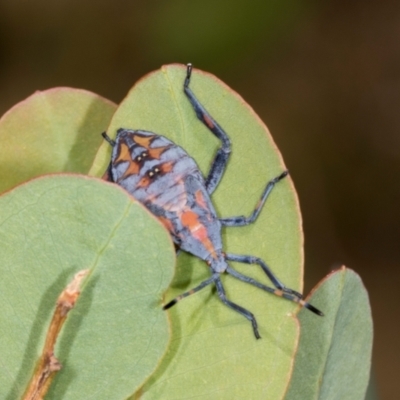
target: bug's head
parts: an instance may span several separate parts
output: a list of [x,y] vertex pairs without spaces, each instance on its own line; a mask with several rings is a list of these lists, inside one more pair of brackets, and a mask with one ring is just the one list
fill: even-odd
[[223,252],[222,251],[218,251],[215,255],[209,257],[207,261],[207,263],[214,272],[222,273],[227,269],[228,265]]

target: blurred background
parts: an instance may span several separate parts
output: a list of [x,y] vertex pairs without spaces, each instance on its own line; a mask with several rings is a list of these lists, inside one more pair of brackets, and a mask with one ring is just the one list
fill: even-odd
[[298,2],[293,0],[204,0],[200,1],[166,0],[60,0],[53,2],[42,0],[0,0],[0,114],[35,91],[58,86],[68,86],[90,90],[118,103],[140,77],[164,64],[193,62],[196,67],[213,73],[242,95],[266,123],[282,153],[297,188],[304,220],[306,273],[305,290],[309,290],[332,269],[344,264],[360,274],[369,292],[373,311],[375,335],[373,364],[379,399],[400,399],[400,393],[400,295],[400,182],[400,2],[393,0],[351,1],[335,0]]

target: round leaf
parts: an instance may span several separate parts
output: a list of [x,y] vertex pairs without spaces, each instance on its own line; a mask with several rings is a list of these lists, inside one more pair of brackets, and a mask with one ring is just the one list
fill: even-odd
[[367,293],[359,276],[351,270],[344,267],[331,274],[320,283],[309,300],[324,309],[325,317],[321,319],[308,314],[304,309],[300,311],[301,334],[298,352],[296,356],[293,378],[286,399],[290,400],[317,399],[336,399],[351,400],[364,399],[370,375],[373,332],[371,312]]
[[[262,339],[257,341],[254,337],[250,323],[240,315],[222,304],[215,292],[209,287],[181,302],[171,309],[172,327],[172,341],[169,350],[160,367],[140,392],[144,399],[164,399],[198,397],[225,399],[240,398],[282,398],[289,380],[298,336],[298,324],[292,313],[294,304],[261,291],[227,276],[222,276],[228,298],[251,311],[257,318]],[[235,93],[212,75],[194,69],[190,86],[198,98],[216,120],[226,131],[232,142],[232,154],[225,174],[212,198],[218,214],[222,217],[251,214],[267,182],[285,170],[281,157],[267,129],[249,106]],[[108,130],[109,136],[114,137],[118,128],[143,129],[164,135],[183,147],[197,162],[202,172],[206,175],[220,142],[196,117],[192,107],[183,92],[183,83],[186,73],[185,66],[171,65],[147,76],[136,84],[115,113]],[[227,228],[223,230],[224,250],[233,253],[254,255],[263,258],[287,286],[300,291],[302,286],[302,237],[297,199],[289,177],[277,185],[256,222],[250,226],[239,228]],[[210,276],[205,262],[185,254],[180,254],[175,279],[166,297],[168,301],[181,293],[192,288]],[[110,159],[110,146],[105,142],[97,156],[90,173],[98,176],[102,175]],[[268,280],[259,267],[232,263],[234,268],[267,284]]]
[[87,91],[69,88],[56,88],[41,92],[37,92],[12,108],[0,120],[0,193],[34,177],[44,174],[58,172],[66,172],[87,173],[102,140],[100,133],[107,127],[116,107],[113,103]]
[[83,269],[90,269],[90,275],[86,280],[76,307],[69,313],[67,321],[57,342],[55,354],[63,366],[53,382],[46,399],[124,399],[135,391],[155,369],[166,349],[169,338],[169,327],[166,314],[161,307],[162,296],[172,278],[175,257],[171,239],[159,222],[125,192],[117,187],[92,178],[62,175],[37,179],[16,188],[0,197],[0,272],[0,306],[0,398],[9,399],[20,398],[34,369],[42,348],[45,336],[57,297],[76,272]]

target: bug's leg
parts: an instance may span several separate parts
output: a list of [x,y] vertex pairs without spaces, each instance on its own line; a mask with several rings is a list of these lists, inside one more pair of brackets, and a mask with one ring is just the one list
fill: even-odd
[[254,264],[259,265],[271,281],[276,288],[292,294],[300,298],[302,298],[301,294],[291,289],[285,287],[285,286],[276,276],[265,262],[261,259],[257,257],[246,255],[238,255],[229,253],[225,253],[225,259],[228,261],[235,261],[240,263],[249,264]]
[[241,216],[231,217],[225,218],[221,218],[220,221],[224,226],[244,226],[252,223],[256,220],[260,213],[269,195],[277,183],[288,175],[289,171],[284,171],[280,175],[269,181],[265,188],[259,201],[251,215],[249,217]]
[[207,191],[210,194],[214,191],[221,179],[226,167],[231,150],[230,140],[226,133],[201,104],[189,87],[192,69],[192,65],[187,63],[187,72],[184,84],[184,91],[194,109],[199,120],[222,142],[222,146],[218,150],[216,155],[213,161],[205,183]]
[[226,305],[234,310],[243,316],[251,322],[256,339],[260,339],[261,337],[259,333],[258,328],[257,322],[255,317],[251,312],[240,306],[235,303],[232,302],[226,298],[225,290],[224,289],[221,281],[219,277],[215,280],[218,295],[222,302]]
[[182,299],[199,291],[205,287],[217,280],[219,275],[218,273],[212,275],[212,277],[204,281],[194,288],[188,291],[181,294],[169,302],[165,305],[163,307],[164,310],[171,308],[173,306]]
[[237,279],[250,284],[259,288],[265,291],[292,301],[297,303],[313,312],[314,313],[320,316],[324,315],[320,310],[308,303],[303,300],[301,295],[294,291],[290,289],[285,288],[281,289],[275,289],[265,285],[257,281],[250,277],[244,275],[235,270],[230,267],[227,267],[226,272]]

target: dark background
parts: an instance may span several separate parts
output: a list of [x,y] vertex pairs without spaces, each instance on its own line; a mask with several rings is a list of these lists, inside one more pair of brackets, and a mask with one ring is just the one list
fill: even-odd
[[400,1],[300,1],[289,0],[204,0],[200,1],[170,0],[95,0],[58,0],[54,2],[42,0],[0,0],[0,114],[35,91],[58,86],[69,86],[90,90],[119,103],[137,79],[166,63],[191,61],[196,67],[212,72],[241,94],[267,124],[282,153],[297,188],[304,219],[306,271],[305,290],[309,290],[329,271],[343,263],[360,274],[369,290],[373,310],[375,335],[373,362],[380,399],[400,399],[399,287],[400,279],[400,173]]

